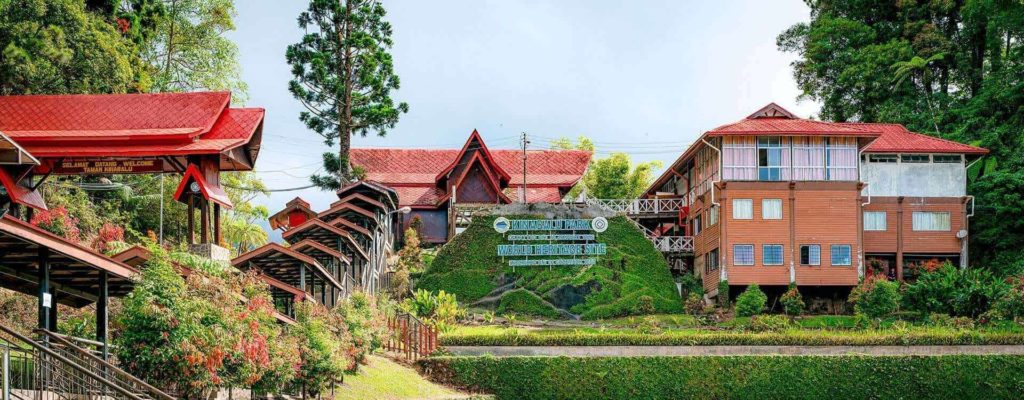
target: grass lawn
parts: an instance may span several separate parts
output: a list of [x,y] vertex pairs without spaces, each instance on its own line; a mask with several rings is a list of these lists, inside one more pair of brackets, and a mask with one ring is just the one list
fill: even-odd
[[380,356],[371,356],[368,365],[362,366],[356,375],[346,376],[343,384],[338,387],[335,392],[335,399],[339,400],[356,399],[466,399],[470,396],[446,387],[432,383],[419,375],[415,370]]

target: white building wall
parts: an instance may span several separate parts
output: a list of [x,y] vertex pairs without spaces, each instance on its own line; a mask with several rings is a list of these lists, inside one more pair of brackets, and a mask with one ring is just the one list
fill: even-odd
[[868,184],[863,191],[863,195],[878,196],[935,197],[961,197],[966,195],[966,166],[962,163],[905,163],[900,160],[896,163],[880,163],[861,160],[861,174],[863,181]]

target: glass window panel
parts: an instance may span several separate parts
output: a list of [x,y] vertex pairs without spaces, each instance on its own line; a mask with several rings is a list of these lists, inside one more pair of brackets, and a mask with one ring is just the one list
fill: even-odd
[[905,154],[901,156],[901,161],[904,163],[926,163],[930,162],[930,156],[926,154]]
[[946,212],[913,212],[912,217],[912,229],[915,231],[948,231],[951,229],[950,218],[950,213]]
[[752,204],[752,199],[733,199],[733,219],[753,219]]
[[783,245],[763,245],[762,252],[763,250],[763,265],[783,265]]
[[932,156],[932,158],[934,163],[960,163],[962,159],[960,155],[944,155],[936,154]]
[[852,265],[851,250],[851,245],[831,245],[831,265],[838,266],[847,266]]
[[801,265],[820,265],[820,245],[802,245],[800,249]]
[[864,231],[887,231],[886,216],[886,212],[870,211],[864,211]]
[[754,245],[734,245],[733,252],[733,264],[736,265],[747,266],[754,265]]
[[762,219],[782,219],[782,199],[762,199]]

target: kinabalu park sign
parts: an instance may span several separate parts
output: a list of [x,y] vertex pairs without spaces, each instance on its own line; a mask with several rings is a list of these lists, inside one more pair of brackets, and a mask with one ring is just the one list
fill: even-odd
[[606,243],[596,243],[597,233],[604,232],[608,227],[608,221],[602,217],[590,219],[561,219],[539,220],[530,219],[510,220],[504,217],[497,217],[492,225],[495,231],[504,235],[511,244],[497,245],[497,255],[503,258],[509,258],[508,265],[512,267],[523,266],[575,266],[596,264],[597,256],[606,254]]

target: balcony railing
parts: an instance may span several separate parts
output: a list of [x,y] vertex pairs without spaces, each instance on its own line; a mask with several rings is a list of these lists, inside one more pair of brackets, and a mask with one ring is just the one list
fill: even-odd
[[655,237],[648,237],[659,251],[668,253],[687,252],[692,252],[694,249],[693,236],[657,236]]
[[675,213],[687,206],[686,198],[670,198],[662,199],[586,199],[586,204],[602,206],[609,209],[614,212],[630,215],[653,215],[665,213]]

